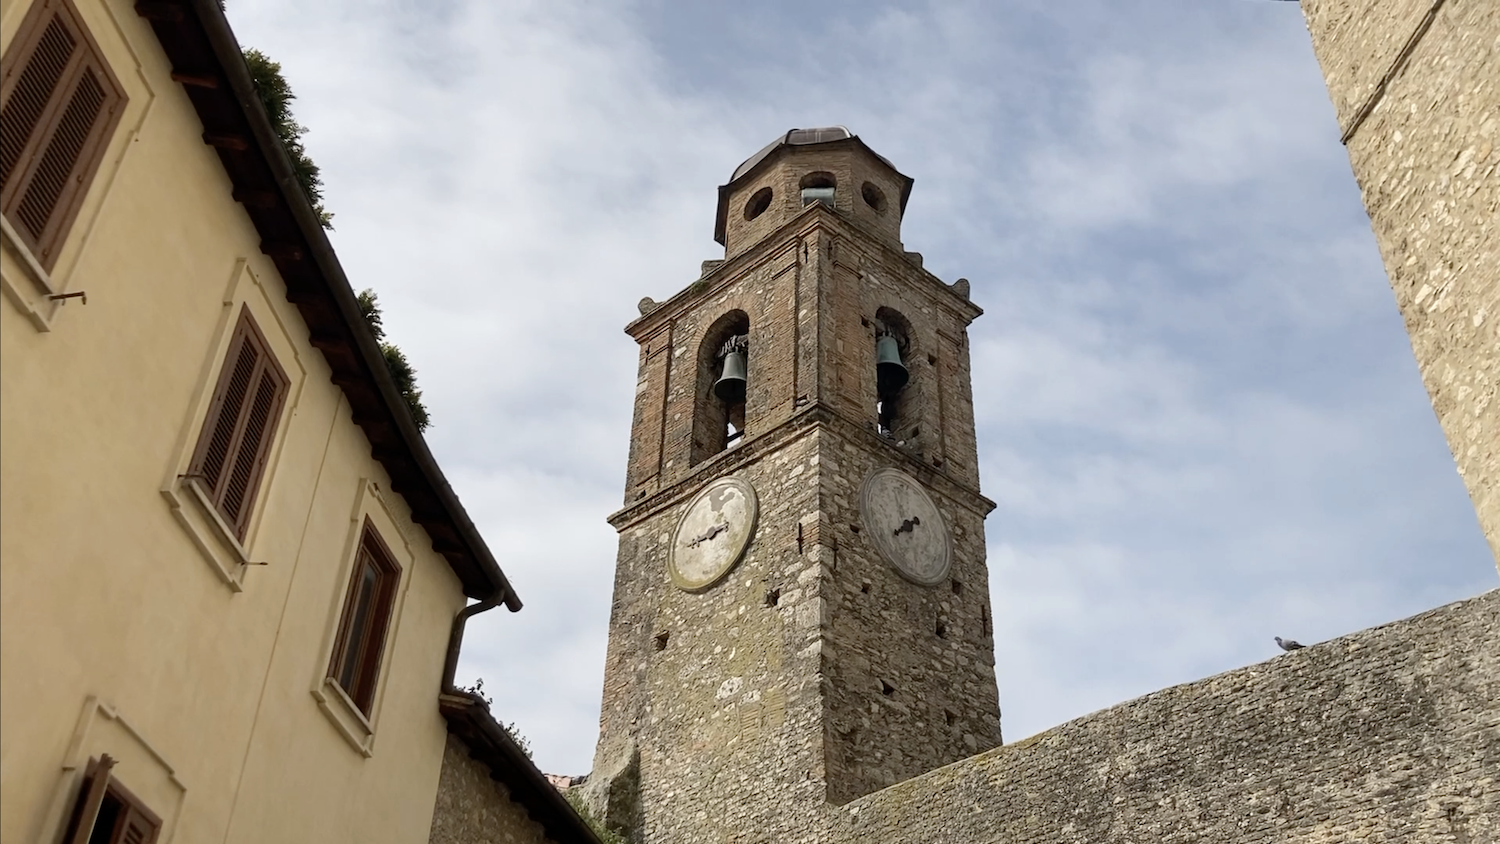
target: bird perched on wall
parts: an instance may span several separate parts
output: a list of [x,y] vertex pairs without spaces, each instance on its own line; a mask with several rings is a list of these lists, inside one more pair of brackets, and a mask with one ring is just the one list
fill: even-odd
[[1278,636],[1274,637],[1278,646],[1284,651],[1291,651],[1304,648],[1305,646],[1294,640],[1289,639],[1285,640]]

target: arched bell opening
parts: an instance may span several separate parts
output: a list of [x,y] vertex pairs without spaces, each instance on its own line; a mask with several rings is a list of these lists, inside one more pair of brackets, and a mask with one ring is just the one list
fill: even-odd
[[717,319],[702,338],[697,358],[697,377],[693,441],[690,463],[694,465],[739,443],[745,436],[745,412],[749,379],[749,360],[750,354],[748,314],[735,309]]
[[800,181],[799,185],[801,192],[801,203],[804,207],[815,202],[820,202],[831,208],[835,207],[836,186],[836,180],[833,174],[821,171],[805,175]]
[[917,390],[913,382],[911,364],[915,357],[910,324],[903,315],[891,308],[883,307],[876,312],[875,332],[876,408],[877,430],[881,435],[903,441],[914,438],[920,433],[915,423],[918,418]]

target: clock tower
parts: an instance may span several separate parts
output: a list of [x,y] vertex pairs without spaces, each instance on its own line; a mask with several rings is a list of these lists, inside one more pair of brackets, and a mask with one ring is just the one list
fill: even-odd
[[946,284],[923,269],[920,255],[903,250],[900,225],[913,181],[842,127],[788,131],[739,166],[719,192],[715,235],[726,256],[705,263],[701,277],[664,303],[645,299],[627,331],[641,347],[624,508],[609,518],[620,535],[601,717],[590,799],[604,822],[639,844],[819,841],[824,809],[995,746],[1001,741],[983,527],[993,504],[980,494],[966,326],[982,312],[970,300],[967,280]]

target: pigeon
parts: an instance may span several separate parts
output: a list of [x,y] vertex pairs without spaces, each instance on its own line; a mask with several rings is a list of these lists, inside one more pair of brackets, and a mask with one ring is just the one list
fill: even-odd
[[1284,651],[1291,651],[1304,648],[1305,646],[1294,640],[1289,639],[1285,640],[1278,636],[1274,637],[1278,646]]

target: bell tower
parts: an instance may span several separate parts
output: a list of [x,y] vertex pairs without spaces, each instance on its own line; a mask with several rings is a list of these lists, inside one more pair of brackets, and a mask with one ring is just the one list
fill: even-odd
[[923,270],[920,255],[903,250],[900,227],[912,181],[843,127],[788,131],[739,166],[720,190],[715,231],[725,259],[705,262],[702,276],[664,303],[645,298],[627,331],[641,347],[624,508],[609,518],[620,534],[598,746],[589,797],[605,822],[639,844],[818,841],[823,810],[1001,743],[983,527],[993,504],[980,494],[966,326],[982,312],[970,300],[967,280],[947,284]]

